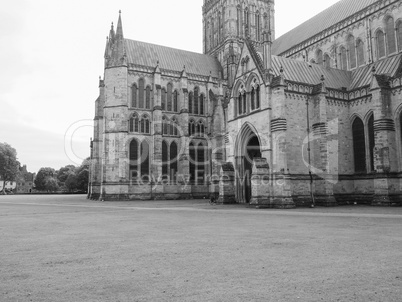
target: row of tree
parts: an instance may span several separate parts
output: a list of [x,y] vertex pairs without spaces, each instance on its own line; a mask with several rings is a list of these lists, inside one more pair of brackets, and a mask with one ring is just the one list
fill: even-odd
[[[15,149],[8,144],[0,142],[0,179],[4,181],[4,183],[10,181],[14,181],[17,177],[18,173],[20,169],[20,164],[17,158],[17,153]],[[3,190],[0,193],[5,193],[5,186],[3,186]]]
[[[78,167],[72,165],[68,165],[57,170],[47,167],[39,170],[34,181],[35,189],[39,191],[46,191],[54,192],[58,191],[79,192],[86,192],[88,187],[89,167],[90,159],[88,158]],[[20,164],[17,158],[17,154],[16,150],[6,143],[0,143],[0,179],[6,182],[12,182],[16,180],[20,169]],[[3,187],[3,193],[4,191],[4,186]]]
[[68,165],[57,170],[52,168],[48,167],[41,168],[37,174],[34,182],[36,190],[41,191],[48,191],[53,192],[57,191],[72,192],[87,192],[88,185],[89,171],[89,157],[78,167],[72,165]]

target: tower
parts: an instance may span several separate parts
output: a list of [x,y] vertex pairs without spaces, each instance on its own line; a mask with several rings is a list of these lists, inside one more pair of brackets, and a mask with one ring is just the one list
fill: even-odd
[[217,57],[223,67],[225,80],[230,76],[231,64],[233,64],[233,55],[238,58],[246,38],[259,45],[263,42],[263,31],[269,31],[273,40],[275,36],[274,17],[274,0],[250,0],[246,3],[241,0],[203,0],[203,53]]

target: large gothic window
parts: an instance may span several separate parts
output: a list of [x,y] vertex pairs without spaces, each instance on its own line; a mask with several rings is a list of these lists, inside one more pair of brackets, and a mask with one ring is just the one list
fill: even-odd
[[171,83],[170,82],[167,86],[167,111],[172,111],[172,100],[173,102],[172,96],[173,98],[172,92],[173,88]]
[[355,40],[354,36],[350,35],[348,38],[348,45],[349,55],[350,69],[356,68],[356,49]]
[[199,98],[200,108],[200,115],[204,115],[204,107],[205,105],[204,100],[204,96],[202,93]]
[[260,108],[260,85],[257,85],[256,92],[256,109]]
[[172,142],[170,146],[169,154],[170,170],[170,179],[172,183],[176,183],[178,168],[178,162],[177,164],[178,158],[178,147],[176,142]]
[[146,91],[146,109],[150,109],[151,107],[151,87],[149,86],[147,86]]
[[374,148],[375,144],[374,125],[374,118],[373,114],[372,114],[369,119],[368,124],[368,131],[369,147],[370,163],[370,167],[371,171],[374,171]]
[[140,108],[144,108],[144,94],[145,86],[144,79],[140,79],[139,82],[139,89],[138,87],[139,93],[139,102],[138,107]]
[[251,110],[255,110],[256,106],[255,105],[255,91],[254,87],[252,87],[250,96],[251,98]]
[[194,108],[193,113],[195,114],[199,114],[199,90],[197,86],[194,90]]
[[162,119],[162,127],[163,135],[168,135],[169,129],[169,122],[167,118],[168,117],[163,116]]
[[331,59],[329,55],[327,54],[325,54],[324,57],[324,63],[323,61],[324,66],[328,68],[331,67]]
[[143,183],[149,182],[150,178],[149,176],[150,172],[150,161],[149,156],[150,156],[149,152],[150,150],[148,142],[145,139],[141,144],[141,148],[140,152],[141,156],[140,158],[141,162],[141,168],[140,166],[141,172],[141,179]]
[[399,21],[396,28],[397,38],[398,46],[398,50],[401,51],[402,51],[402,21]]
[[137,85],[134,83],[131,88],[131,107],[136,108],[137,106],[137,94],[138,88],[137,90]]
[[206,167],[207,156],[206,151],[206,146],[202,143],[197,143],[191,142],[189,146],[190,168],[190,180],[192,184],[196,184],[200,185],[205,183]]
[[167,96],[165,88],[162,88],[161,91],[161,102],[162,110],[165,111],[167,107],[166,104],[167,106],[166,101],[166,96]]
[[384,31],[378,30],[376,35],[377,45],[377,54],[379,59],[385,57],[386,54],[385,49],[385,36],[383,32]]
[[137,140],[135,139],[134,139],[130,142],[129,151],[129,163],[130,179],[137,179],[139,175],[138,174],[139,170],[138,172],[139,162],[138,163],[139,155],[139,145]]
[[176,89],[173,94],[173,110],[174,112],[178,112],[178,93]]
[[162,179],[164,179],[164,180],[168,178],[168,168],[169,164],[168,159],[168,144],[166,141],[162,141]]
[[355,172],[366,172],[366,151],[365,140],[364,125],[361,119],[356,117],[352,125],[353,142],[354,156],[354,160]]
[[316,56],[316,60],[317,64],[322,65],[323,63],[323,54],[322,50],[318,49],[320,50],[317,50]]
[[365,61],[364,50],[364,45],[363,41],[359,39],[357,42],[357,59],[358,65],[359,67],[364,65]]
[[389,54],[391,54],[396,52],[396,44],[395,35],[394,20],[392,17],[388,17],[386,20],[386,33],[387,43],[388,49],[387,47],[388,53]]
[[261,41],[261,28],[260,13],[257,11],[255,18],[256,35],[256,39],[257,41]]
[[189,113],[193,113],[193,92],[190,92],[188,98],[188,107]]
[[345,48],[343,47],[341,47],[340,52],[340,66],[342,70],[347,70],[347,53]]

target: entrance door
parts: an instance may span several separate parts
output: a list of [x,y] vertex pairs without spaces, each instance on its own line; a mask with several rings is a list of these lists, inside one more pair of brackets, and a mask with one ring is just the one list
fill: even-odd
[[251,181],[252,171],[253,159],[256,158],[260,158],[261,156],[260,146],[257,136],[252,136],[254,137],[251,137],[247,145],[246,149],[246,153],[244,157],[244,183],[245,195],[244,195],[247,203],[249,203],[251,199],[252,194],[251,187]]

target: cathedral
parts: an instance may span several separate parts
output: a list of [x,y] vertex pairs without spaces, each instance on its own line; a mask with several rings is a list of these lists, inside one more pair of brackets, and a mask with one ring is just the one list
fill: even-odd
[[280,37],[275,37],[275,0],[204,0],[202,9],[203,19],[203,54],[127,39],[123,33],[123,21],[120,13],[116,29],[112,24],[106,45],[104,60],[104,75],[99,82],[99,96],[95,103],[94,137],[91,143],[91,163],[89,187],[89,198],[102,200],[132,200],[212,198],[219,203],[241,203],[270,208],[289,208],[314,205],[331,206],[347,204],[364,204],[385,206],[402,205],[402,0],[342,0]]

